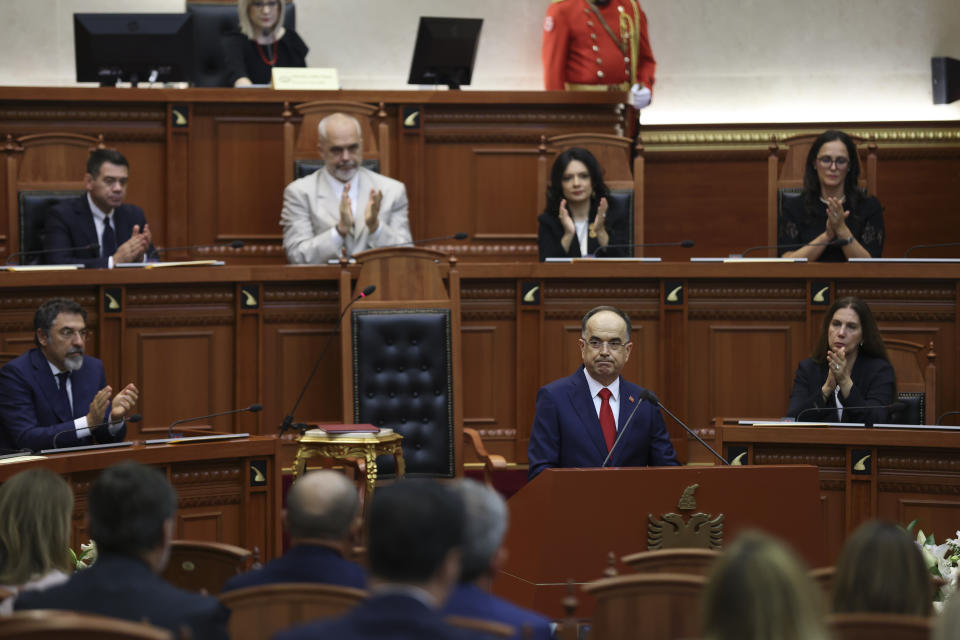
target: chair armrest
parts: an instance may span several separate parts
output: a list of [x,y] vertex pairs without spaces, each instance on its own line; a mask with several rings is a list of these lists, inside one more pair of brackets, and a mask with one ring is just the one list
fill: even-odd
[[463,432],[465,442],[470,445],[476,455],[484,464],[484,476],[486,484],[492,486],[492,472],[499,470],[505,470],[507,467],[507,462],[503,456],[496,454],[490,454],[485,448],[478,432],[474,428],[464,427]]

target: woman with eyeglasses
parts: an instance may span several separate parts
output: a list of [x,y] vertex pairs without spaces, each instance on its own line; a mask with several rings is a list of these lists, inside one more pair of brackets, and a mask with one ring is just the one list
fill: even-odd
[[[804,257],[811,261],[840,262],[852,258],[881,257],[884,241],[883,209],[877,197],[863,195],[858,187],[859,165],[855,144],[845,132],[829,130],[819,136],[812,145],[806,159],[802,197],[785,199],[780,213],[778,245],[781,257]],[[786,247],[803,243],[802,248]]]
[[240,87],[255,84],[270,84],[273,67],[305,67],[308,47],[295,31],[285,29],[283,25],[286,6],[286,0],[237,0],[240,32],[228,34],[224,39],[224,49],[227,71],[226,79],[228,86]]

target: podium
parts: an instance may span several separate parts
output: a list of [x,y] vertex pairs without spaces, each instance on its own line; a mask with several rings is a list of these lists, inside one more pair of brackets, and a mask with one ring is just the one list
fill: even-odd
[[[674,536],[672,522],[699,532],[715,545],[725,545],[743,529],[758,528],[786,540],[811,567],[822,566],[826,560],[817,467],[805,465],[753,467],[683,467],[599,469],[547,469],[509,499],[510,523],[505,542],[509,557],[494,582],[493,591],[500,596],[557,620],[564,615],[561,605],[569,578],[579,585],[602,577],[610,551],[618,557],[649,549],[648,540],[669,544]],[[590,617],[594,603],[588,595],[579,590],[577,616]],[[622,574],[634,571],[621,563],[617,568]],[[720,527],[710,526],[722,515]]]

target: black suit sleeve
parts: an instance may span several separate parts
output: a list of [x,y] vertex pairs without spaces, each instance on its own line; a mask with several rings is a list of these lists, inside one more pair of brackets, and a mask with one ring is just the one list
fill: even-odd
[[75,248],[97,240],[79,237],[80,230],[76,228],[76,222],[79,217],[76,212],[76,200],[62,202],[52,207],[44,221],[43,240],[43,249],[52,253],[45,254],[45,264],[83,264],[85,268],[106,268],[108,264],[108,258],[99,256],[99,249],[77,249]]
[[575,239],[571,242],[569,250],[564,251],[561,242],[563,231],[562,225],[556,215],[545,212],[538,217],[538,235],[539,257],[540,261],[544,261],[548,258],[575,257],[580,257],[579,245]]
[[[832,398],[828,401],[823,397],[822,386],[826,379],[826,373],[820,371],[821,366],[808,358],[800,363],[795,373],[795,378],[786,415],[795,418],[806,409],[824,409],[824,411],[809,411],[803,415],[802,420],[824,420],[837,421],[835,407]],[[828,413],[828,408],[833,412],[831,417]]]

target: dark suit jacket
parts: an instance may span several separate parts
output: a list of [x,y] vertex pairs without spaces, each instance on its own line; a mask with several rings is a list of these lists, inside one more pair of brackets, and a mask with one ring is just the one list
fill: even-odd
[[226,623],[230,613],[215,598],[181,590],[166,582],[141,560],[130,556],[102,553],[90,569],[78,571],[65,584],[41,591],[27,591],[18,596],[14,604],[15,610],[34,609],[61,609],[109,616],[139,622],[143,621],[179,633],[181,625],[189,625],[196,640],[227,639]]
[[[539,259],[543,262],[546,258],[581,257],[579,242],[574,238],[568,251],[564,252],[561,242],[563,234],[563,228],[557,214],[552,212],[544,212],[538,216],[538,233]],[[611,205],[608,209],[605,225],[609,236],[609,245],[616,245],[626,244],[631,242],[628,236],[628,216],[633,212],[625,212]],[[629,249],[620,247],[605,250],[597,257],[621,257],[630,255]],[[597,239],[588,236],[588,242],[587,246],[588,254],[592,255],[596,253],[599,246]],[[592,206],[589,217],[589,224],[593,224],[596,217],[596,207]]]
[[281,632],[274,636],[275,640],[310,640],[327,638],[341,640],[380,640],[386,638],[393,640],[464,640],[478,637],[474,634],[450,627],[444,621],[441,613],[428,607],[416,598],[398,593],[386,593],[373,596],[357,606],[342,617],[310,623]]
[[[58,434],[56,446],[66,447],[92,443],[91,438],[77,439],[72,420],[86,415],[97,392],[106,385],[104,368],[101,360],[85,355],[83,367],[71,374],[73,412],[62,398],[55,378],[44,355],[39,348],[34,348],[6,364],[0,371],[0,448],[11,450],[26,448],[37,450],[53,447],[53,439]],[[111,436],[106,426],[97,429],[94,435],[98,442],[121,441],[125,436],[125,424],[115,436]]]
[[[807,408],[819,408],[823,410],[809,411],[800,416],[800,421],[824,421],[837,422],[836,404],[833,393],[824,401],[821,388],[828,375],[826,362],[819,364],[811,359],[801,361],[796,372],[787,415],[794,418]],[[859,354],[851,371],[852,387],[849,395],[842,403],[847,406],[888,405],[895,401],[895,381],[894,370],[888,361]],[[884,409],[870,410],[843,410],[842,422],[860,422],[883,423],[889,420],[888,411]]]
[[496,621],[513,626],[517,632],[514,639],[528,638],[523,634],[526,625],[534,634],[529,636],[529,640],[549,640],[552,636],[549,620],[540,614],[520,607],[496,596],[472,584],[461,584],[454,590],[446,604],[443,614]]
[[[108,256],[100,256],[99,248],[72,250],[71,248],[84,246],[94,243],[99,244],[101,239],[97,235],[92,212],[85,194],[75,199],[62,201],[53,207],[45,219],[43,233],[43,249],[55,252],[44,255],[46,264],[82,264],[87,268],[106,268],[108,264]],[[112,216],[118,247],[131,238],[133,225],[139,225],[141,232],[146,222],[143,209],[135,205],[125,204],[116,208]],[[148,257],[154,259],[158,256],[152,244],[148,249]]]
[[[529,475],[531,479],[545,468],[583,468],[600,467],[608,452],[582,365],[573,375],[555,381],[538,390],[535,415],[528,447]],[[643,401],[628,426],[626,421],[640,399],[640,387],[620,377],[619,430],[628,429],[623,435],[608,466],[623,467],[679,465],[658,406]]]
[[301,544],[292,547],[284,555],[269,562],[262,567],[231,578],[226,582],[223,591],[276,583],[305,582],[321,583],[362,589],[366,589],[366,576],[362,567],[345,559],[334,549],[320,545]]

